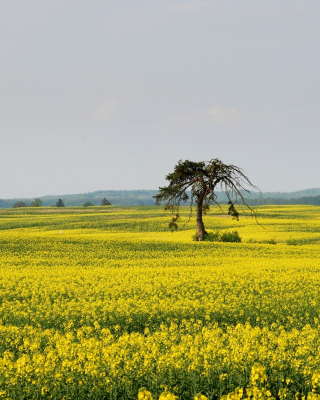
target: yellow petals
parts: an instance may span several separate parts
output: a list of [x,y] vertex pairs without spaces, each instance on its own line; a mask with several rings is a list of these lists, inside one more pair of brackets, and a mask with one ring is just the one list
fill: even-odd
[[[173,400],[181,399],[270,400],[276,398],[290,400],[320,400],[320,295],[320,216],[319,207],[266,206],[258,208],[258,218],[265,230],[248,217],[237,222],[217,211],[206,214],[205,221],[208,230],[237,230],[243,239],[242,243],[200,243],[191,241],[195,228],[192,222],[173,234],[167,231],[168,218],[159,207],[91,209],[85,211],[76,208],[55,213],[51,209],[27,210],[0,210],[0,399],[29,398],[78,399]],[[182,208],[181,216],[186,219],[189,210]]]
[[141,388],[140,390],[139,388],[138,396],[138,400],[153,400],[153,398],[151,392],[146,389],[147,388]]
[[176,396],[171,393],[166,391],[166,392],[161,393],[159,397],[159,400],[177,400],[178,398],[178,396]]
[[207,400],[207,397],[200,393],[199,393],[195,395],[194,400]]

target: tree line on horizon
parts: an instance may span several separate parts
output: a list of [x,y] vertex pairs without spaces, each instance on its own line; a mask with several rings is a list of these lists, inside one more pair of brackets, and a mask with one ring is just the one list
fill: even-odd
[[269,205],[320,205],[320,195],[316,196],[307,196],[295,198],[272,198],[270,197],[266,198],[250,199],[246,199],[248,205],[252,206]]
[[[88,193],[59,196],[43,196],[37,199],[42,201],[41,206],[49,207],[56,204],[60,197],[63,201],[65,206],[80,206],[101,205],[101,201],[105,198],[113,205],[122,206],[150,206],[155,205],[155,200],[152,196],[158,193],[156,190],[151,190],[113,191],[99,191]],[[272,192],[262,193],[262,197],[259,193],[251,192],[250,197],[245,195],[246,203],[252,206],[267,205],[273,204],[278,205],[293,204],[320,205],[320,189],[307,189],[307,190],[288,193],[282,192]],[[0,208],[11,208],[15,203],[22,202],[27,205],[33,207],[38,203],[33,204],[36,199],[24,198],[18,199],[0,199]],[[217,191],[218,200],[223,204],[229,202]]]
[[[34,198],[36,199],[29,204],[21,200],[18,201],[12,205],[12,208],[32,207],[39,207],[43,206],[43,201],[39,198]],[[51,205],[51,207],[65,207],[64,201],[63,200],[59,198],[55,204]],[[105,198],[103,198],[101,202],[101,206],[107,206],[111,205],[111,202]],[[83,207],[87,207],[94,206],[94,204],[89,201],[86,201],[83,205]]]
[[[263,198],[263,197],[256,199],[246,199],[247,204],[251,206],[272,205],[313,205],[320,206],[320,195],[318,196],[306,196],[298,198],[271,198],[273,197]],[[59,200],[53,205],[49,205],[45,204],[40,198],[37,198],[29,204],[23,200],[19,200],[14,203],[0,199],[0,208],[8,208],[31,207],[39,207],[43,206],[60,207],[65,207],[65,203],[62,199],[63,205],[61,203],[57,204]],[[124,202],[125,204],[112,203],[113,205],[124,206],[150,206],[155,205],[155,201],[151,198],[150,201],[142,201],[138,199],[135,201],[128,201],[129,205]],[[71,204],[68,202],[67,206],[80,206],[87,207],[103,205],[111,205],[111,202],[107,200],[110,204],[95,204],[91,201],[86,201],[82,204]],[[227,201],[222,201],[221,204],[227,204]]]

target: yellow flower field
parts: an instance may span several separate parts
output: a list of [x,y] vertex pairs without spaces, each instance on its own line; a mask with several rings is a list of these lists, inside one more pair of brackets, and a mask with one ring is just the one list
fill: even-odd
[[222,399],[227,400],[280,398],[317,400],[320,395],[320,208],[313,206],[267,206],[257,208],[258,224],[248,215],[241,215],[239,223],[214,207],[204,220],[208,231],[239,231],[242,243],[194,242],[195,220],[186,223],[189,210],[185,208],[179,231],[172,233],[168,229],[169,216],[160,207],[106,207],[54,209],[50,208],[0,210],[0,399],[172,399],[189,400]]

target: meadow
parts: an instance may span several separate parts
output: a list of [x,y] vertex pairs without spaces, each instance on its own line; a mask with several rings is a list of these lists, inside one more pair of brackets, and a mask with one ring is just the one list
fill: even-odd
[[204,219],[207,230],[223,232],[237,230],[242,238],[242,243],[196,242],[191,239],[196,230],[194,217],[186,225],[188,209],[183,209],[179,231],[171,233],[168,227],[170,216],[160,207],[29,208],[0,210],[0,399],[152,399],[209,400],[272,399],[320,399],[320,206],[265,206],[256,208],[259,225],[249,214],[242,213],[238,222],[214,207]]

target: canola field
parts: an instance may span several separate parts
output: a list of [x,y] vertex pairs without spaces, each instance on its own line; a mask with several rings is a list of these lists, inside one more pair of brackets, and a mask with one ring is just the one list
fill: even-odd
[[239,231],[242,243],[194,242],[195,219],[186,224],[188,208],[177,232],[171,233],[168,229],[169,215],[165,214],[162,207],[111,207],[84,208],[32,208],[0,210],[0,399],[125,399],[183,400],[298,399],[320,400],[320,206],[268,206],[256,208],[259,225],[248,215],[241,215],[238,222],[214,208],[204,219],[207,231]]

